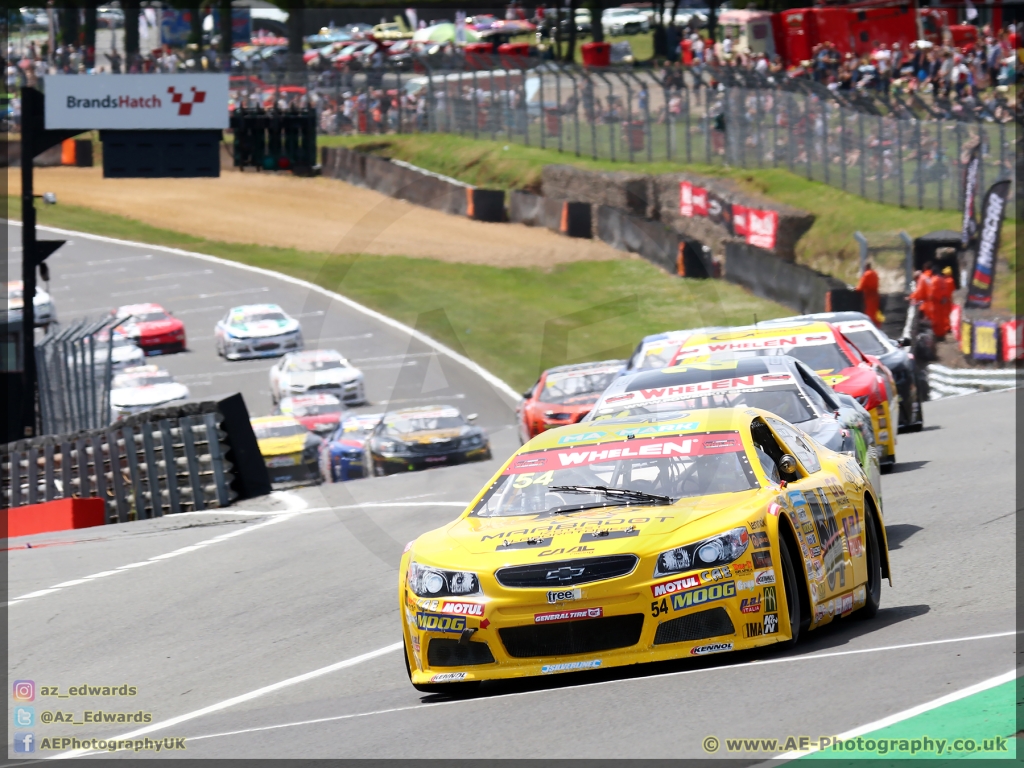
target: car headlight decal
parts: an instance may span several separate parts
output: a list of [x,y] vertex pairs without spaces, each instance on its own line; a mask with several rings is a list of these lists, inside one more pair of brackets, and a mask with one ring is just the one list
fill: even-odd
[[749,539],[746,527],[741,526],[731,530],[685,546],[676,548],[662,553],[658,556],[654,576],[659,577],[682,572],[696,568],[727,564],[736,560],[747,550]]
[[413,593],[421,597],[465,596],[481,594],[479,580],[476,573],[465,571],[450,571],[421,565],[413,561],[409,565],[408,578],[409,586]]

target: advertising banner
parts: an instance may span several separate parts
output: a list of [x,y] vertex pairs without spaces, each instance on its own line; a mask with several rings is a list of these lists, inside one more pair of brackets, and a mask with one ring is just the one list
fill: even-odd
[[171,130],[224,129],[229,128],[228,97],[228,74],[180,74],[98,75],[94,76],[60,75],[45,77],[46,129]]
[[997,323],[993,321],[984,321],[978,320],[973,323],[973,329],[974,339],[972,355],[975,360],[993,361],[998,358],[998,344]]
[[964,170],[963,187],[963,198],[964,202],[961,241],[961,247],[966,248],[976,232],[977,228],[975,217],[975,203],[979,178],[979,170],[981,158],[980,145],[976,145],[972,150]]
[[747,233],[746,238],[748,243],[757,247],[773,251],[776,245],[776,238],[778,226],[778,214],[774,211],[763,211],[752,209],[747,209]]
[[980,230],[978,234],[973,268],[965,306],[986,308],[991,306],[994,276],[1002,223],[1004,218],[1011,181],[1008,179],[994,183],[987,192],[983,203]]

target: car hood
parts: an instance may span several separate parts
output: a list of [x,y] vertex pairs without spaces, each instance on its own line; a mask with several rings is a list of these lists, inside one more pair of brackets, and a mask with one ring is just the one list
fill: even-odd
[[866,395],[872,392],[877,382],[876,374],[869,368],[858,366],[853,366],[836,373],[829,371],[823,373],[818,372],[823,380],[837,391],[856,397]]
[[298,453],[302,451],[305,445],[306,435],[299,434],[286,437],[280,437],[266,438],[258,441],[258,446],[262,455],[267,456],[284,455]]
[[322,431],[328,429],[333,429],[337,427],[340,417],[340,413],[334,413],[332,414],[323,414],[311,416],[296,417],[299,422],[307,429],[315,431]]
[[310,372],[289,372],[282,375],[282,383],[307,387],[326,384],[337,384],[350,381],[358,377],[359,371],[353,368],[336,368]]
[[297,330],[299,326],[298,322],[294,320],[263,320],[254,322],[228,326],[227,331],[235,338],[254,338],[274,336],[291,332]]
[[111,404],[116,407],[130,407],[148,405],[157,405],[174,400],[183,399],[189,397],[189,390],[185,385],[177,383],[166,383],[157,385],[125,388],[112,390],[110,396]]
[[[432,550],[430,537],[439,545],[452,550],[452,544],[472,555],[500,555],[494,561],[495,567],[507,564],[536,563],[541,552],[557,551],[544,556],[585,556],[620,553],[653,554],[663,543],[654,539],[671,537],[673,544],[687,543],[732,528],[753,509],[752,502],[756,504],[758,495],[764,494],[766,502],[772,498],[766,489],[685,499],[671,506],[639,507],[609,507],[560,515],[536,515],[495,518],[466,517],[439,531],[424,535],[416,544],[426,543],[426,551]],[[604,530],[610,531],[607,536],[597,537],[590,535]],[[692,538],[681,529],[693,528]],[[720,516],[721,520],[707,520],[712,515]]]
[[596,392],[571,397],[561,403],[550,403],[539,401],[535,401],[535,407],[543,411],[580,413],[580,411],[587,412],[597,403],[600,398],[602,393]]

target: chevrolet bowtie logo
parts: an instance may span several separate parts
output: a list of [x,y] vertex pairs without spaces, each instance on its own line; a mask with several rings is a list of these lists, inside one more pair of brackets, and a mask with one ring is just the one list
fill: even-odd
[[551,580],[556,579],[562,582],[570,581],[584,572],[584,568],[575,568],[566,566],[556,570],[548,571],[546,577],[547,580]]

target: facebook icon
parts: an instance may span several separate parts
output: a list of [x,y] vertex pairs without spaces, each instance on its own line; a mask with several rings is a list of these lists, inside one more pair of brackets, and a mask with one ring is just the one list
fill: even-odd
[[30,732],[15,732],[13,739],[14,753],[31,753],[35,751],[35,741],[34,734]]

